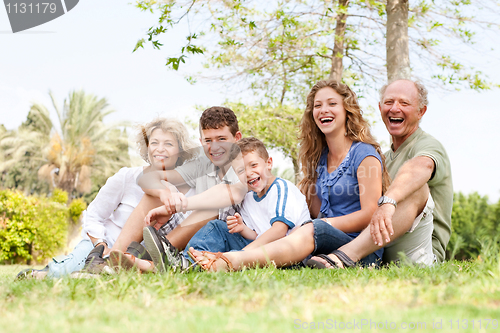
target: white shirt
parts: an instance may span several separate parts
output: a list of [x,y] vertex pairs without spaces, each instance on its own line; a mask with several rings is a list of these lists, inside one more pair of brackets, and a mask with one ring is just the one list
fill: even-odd
[[305,221],[310,220],[310,216],[305,197],[294,184],[286,180],[277,177],[271,185],[265,195],[259,198],[255,192],[251,191],[247,193],[243,201],[241,211],[241,215],[245,224],[251,229],[255,230],[258,237],[268,230],[274,222],[279,221],[287,224],[290,230],[301,225]]
[[137,178],[143,172],[143,167],[125,168],[121,169],[107,180],[105,184],[99,191],[95,199],[89,205],[83,213],[82,224],[82,238],[89,239],[87,233],[93,237],[105,239],[110,247],[113,245],[130,215],[142,198],[144,193],[139,185],[137,185]]

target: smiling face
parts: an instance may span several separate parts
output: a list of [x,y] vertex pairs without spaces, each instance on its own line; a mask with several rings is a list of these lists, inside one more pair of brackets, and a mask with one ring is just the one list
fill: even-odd
[[220,167],[228,163],[231,154],[231,149],[236,142],[241,138],[241,132],[238,131],[235,136],[232,135],[230,130],[228,126],[226,126],[216,129],[203,129],[201,132],[201,137],[200,141],[204,149],[205,154],[211,161],[214,165]]
[[247,184],[250,190],[257,193],[258,196],[261,197],[265,194],[273,182],[275,178],[271,173],[272,165],[273,165],[271,156],[267,161],[262,158],[256,151],[252,151],[244,154],[243,158],[245,166],[245,170],[247,179]]
[[317,126],[325,135],[342,133],[342,135],[346,132],[345,128],[346,118],[346,111],[343,105],[343,100],[341,95],[336,92],[332,87],[325,87],[319,90],[318,90],[314,98],[313,118]]
[[380,112],[385,125],[391,136],[393,141],[394,151],[412,134],[418,129],[420,120],[426,111],[426,106],[419,108],[418,92],[413,82],[404,80],[399,80],[390,84],[386,90],[379,105]]
[[166,170],[174,169],[179,156],[179,146],[178,142],[173,134],[165,132],[161,129],[155,129],[151,134],[149,139],[148,154],[149,160],[152,166],[158,169],[163,169],[163,164]]

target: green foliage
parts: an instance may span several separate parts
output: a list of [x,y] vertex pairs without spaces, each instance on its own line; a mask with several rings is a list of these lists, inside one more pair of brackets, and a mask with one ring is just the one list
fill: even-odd
[[68,223],[68,208],[58,201],[68,197],[66,193],[58,193],[55,198],[49,198],[34,196],[25,196],[19,191],[4,190],[0,192],[0,262],[16,262],[36,260],[43,260],[52,257],[65,246]]
[[473,193],[467,196],[461,193],[454,195],[452,215],[452,232],[447,251],[447,257],[460,259],[475,258],[485,250],[490,249],[486,252],[491,252],[492,246],[496,246],[497,250],[500,249],[500,221],[499,217],[500,201],[496,204],[488,204],[488,196],[481,196],[477,193]]
[[75,223],[78,221],[83,211],[87,208],[87,204],[86,203],[83,199],[79,198],[75,199],[70,203],[69,208],[69,215],[71,220]]
[[[336,58],[341,58],[344,73],[342,77],[344,81],[362,81],[361,91],[376,88],[385,80],[386,26],[386,1],[370,0],[350,0],[344,7],[340,1],[286,0],[269,4],[263,1],[245,1],[231,0],[222,2],[181,0],[171,1],[166,4],[157,1],[137,0],[136,7],[159,15],[157,24],[151,27],[147,34],[153,47],[159,49],[161,35],[170,30],[184,19],[191,23],[187,37],[188,43],[181,47],[181,53],[168,58],[167,65],[177,70],[181,62],[191,55],[203,54],[207,66],[218,70],[217,77],[232,86],[240,82],[243,89],[250,87],[253,92],[269,101],[301,100],[311,85],[319,79],[326,78]],[[490,80],[485,71],[478,70],[461,57],[462,52],[477,52],[478,56],[489,51],[490,42],[481,47],[475,43],[485,35],[481,32],[500,27],[495,18],[499,15],[498,0],[474,1],[411,1],[409,12],[409,41],[411,58],[419,60],[412,63],[412,70],[415,76],[425,81],[430,79],[458,89],[465,88],[477,90],[490,89],[499,85]],[[339,15],[346,15],[344,33],[337,29]],[[340,52],[334,52],[334,41],[340,41],[341,47]],[[197,40],[195,46],[189,36],[207,36]],[[135,49],[143,46],[144,39],[140,39]]]
[[68,201],[68,193],[60,189],[56,188],[55,188],[53,192],[51,197],[51,201],[56,202],[62,204],[66,204]]
[[22,190],[27,194],[48,194],[54,188],[60,188],[69,193],[72,198],[87,195],[86,199],[90,201],[108,178],[130,162],[128,152],[128,137],[126,132],[127,122],[104,124],[104,118],[114,112],[107,103],[106,99],[81,91],[72,91],[61,107],[51,92],[52,105],[56,111],[58,124],[52,121],[48,107],[36,103],[32,105],[26,120],[17,130],[0,132],[0,186]]

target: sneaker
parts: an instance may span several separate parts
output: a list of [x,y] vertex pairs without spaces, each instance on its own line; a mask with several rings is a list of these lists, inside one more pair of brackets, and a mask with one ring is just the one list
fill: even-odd
[[163,236],[158,234],[155,228],[149,226],[143,229],[143,236],[146,248],[159,272],[166,272],[167,267],[176,270],[185,271],[192,267],[191,263]]
[[[99,245],[94,248],[89,254],[86,258],[84,268],[80,271],[74,273],[87,274],[114,274],[115,272],[110,266],[108,260],[103,257],[104,245]],[[75,274],[78,275],[80,274]]]
[[50,267],[46,266],[43,269],[39,270],[31,268],[25,269],[20,272],[16,275],[16,280],[33,279],[42,279],[47,275],[49,268]]

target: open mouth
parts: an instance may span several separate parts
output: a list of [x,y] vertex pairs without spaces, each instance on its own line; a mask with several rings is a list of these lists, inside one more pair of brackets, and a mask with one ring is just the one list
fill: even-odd
[[326,117],[318,119],[320,120],[321,124],[324,124],[333,122],[334,118],[332,117]]
[[161,160],[169,158],[167,157],[169,156],[161,155],[154,155],[153,157],[156,159]]
[[389,120],[391,124],[401,124],[404,120],[403,118],[397,117],[389,117]]
[[254,186],[257,185],[260,180],[260,177],[255,177],[257,178],[254,178],[248,181],[248,183],[250,186]]
[[220,152],[218,153],[211,153],[211,157],[212,156],[215,158],[217,158],[223,155],[224,153],[225,152]]

